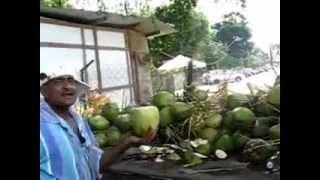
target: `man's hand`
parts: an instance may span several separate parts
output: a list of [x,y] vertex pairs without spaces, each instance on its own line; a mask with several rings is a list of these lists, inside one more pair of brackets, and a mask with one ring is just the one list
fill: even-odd
[[100,172],[102,173],[107,171],[109,166],[111,165],[113,161],[126,151],[126,150],[132,146],[137,146],[151,143],[155,137],[157,133],[157,130],[152,130],[151,127],[143,138],[132,136],[128,137],[125,141],[117,146],[113,147],[110,151],[105,151],[100,161]]
[[127,143],[132,146],[137,146],[146,144],[150,144],[156,136],[157,134],[157,130],[152,130],[150,127],[149,129],[145,136],[141,138],[140,137],[132,136],[128,137],[126,140]]

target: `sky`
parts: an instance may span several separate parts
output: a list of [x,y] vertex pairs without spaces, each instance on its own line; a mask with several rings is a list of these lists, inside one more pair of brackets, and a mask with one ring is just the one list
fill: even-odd
[[[239,4],[235,3],[236,0],[222,0],[218,3],[214,3],[215,0],[198,0],[197,10],[205,14],[209,20],[210,24],[214,24],[222,20],[223,15],[229,13],[233,11],[238,11],[244,14],[248,21],[248,25],[251,30],[252,34],[251,42],[252,40],[257,47],[261,48],[263,51],[268,52],[269,46],[272,44],[280,43],[280,0],[247,0],[247,6],[245,9],[241,9]],[[97,10],[95,2],[97,0],[86,0],[88,3],[80,5],[76,5],[76,7],[81,8],[88,10]],[[150,7],[155,7],[168,4],[170,0],[150,0]],[[105,0],[108,5],[114,5],[124,0]],[[75,5],[76,0],[71,0]],[[130,0],[130,2],[135,2],[135,0]]]

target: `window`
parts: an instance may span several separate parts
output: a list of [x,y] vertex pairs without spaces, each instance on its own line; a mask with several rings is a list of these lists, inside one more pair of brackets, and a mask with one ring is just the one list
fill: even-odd
[[83,61],[82,59],[83,53],[81,49],[61,48],[54,48],[40,47],[40,72],[46,72],[44,73],[55,72],[59,72],[59,69],[63,68],[64,69],[71,74],[79,78],[80,78],[80,69],[81,69],[83,65]]
[[97,85],[99,84],[98,81],[97,64],[96,65],[95,51],[93,50],[86,50],[86,63],[88,63],[92,60],[94,60],[94,62],[88,67],[87,72],[88,78],[87,76],[88,83],[91,88],[92,89],[96,89],[100,86]]
[[66,26],[51,24],[44,23],[40,23],[40,41],[43,42],[63,43],[76,44],[80,44],[82,43],[81,36],[81,32],[80,28]]
[[123,89],[108,91],[104,92],[103,94],[110,97],[112,101],[118,104],[120,108],[121,108],[133,103],[131,102],[133,102],[130,93],[131,95],[130,89],[128,88],[121,88]]
[[125,42],[125,40],[124,33],[119,32],[101,31],[97,31],[98,46],[104,46],[113,47],[124,48],[126,47]]
[[93,30],[89,29],[84,29],[84,35],[85,41],[85,45],[94,45],[94,41]]
[[[40,72],[53,72],[62,67],[67,68],[69,72],[79,78],[80,78],[80,70],[93,59],[95,61],[88,68],[85,75],[85,81],[90,85],[91,89],[101,88],[105,94],[111,97],[111,100],[117,103],[121,106],[123,104],[134,104],[134,94],[131,73],[132,75],[131,67],[129,61],[128,51],[126,47],[125,34],[122,32],[118,32],[103,30],[97,30],[97,43],[94,38],[95,28],[83,27],[72,25],[60,25],[40,22]],[[99,67],[97,67],[97,61],[99,61]]]
[[100,69],[101,73],[102,85],[103,88],[107,88],[119,86],[129,85],[128,68],[126,53],[126,51],[110,50],[99,50],[100,62]]

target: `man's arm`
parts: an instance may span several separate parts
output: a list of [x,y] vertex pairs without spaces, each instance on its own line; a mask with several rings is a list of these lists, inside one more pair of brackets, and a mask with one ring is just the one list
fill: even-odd
[[109,150],[104,151],[104,152],[101,157],[100,162],[100,173],[106,172],[107,170],[114,161],[115,160],[121,156],[125,151],[131,147],[131,143],[127,140],[120,144],[119,145],[114,147]]

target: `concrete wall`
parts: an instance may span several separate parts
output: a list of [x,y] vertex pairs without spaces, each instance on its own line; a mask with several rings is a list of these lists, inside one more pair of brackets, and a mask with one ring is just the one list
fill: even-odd
[[130,50],[130,55],[132,63],[134,63],[136,71],[135,73],[135,77],[134,81],[136,85],[136,99],[138,104],[144,104],[149,103],[153,94],[152,85],[151,72],[149,67],[148,64],[144,63],[144,59],[145,57],[149,52],[148,43],[147,39],[143,34],[133,31],[128,31],[128,42]]
[[174,74],[161,74],[157,71],[154,71],[153,76],[152,74],[153,86],[153,92],[156,93],[161,90],[170,91],[174,92],[176,90],[175,85],[175,81]]

